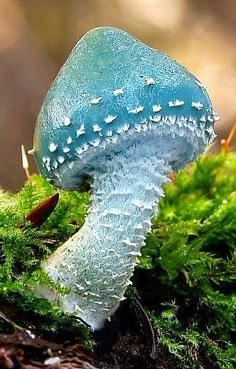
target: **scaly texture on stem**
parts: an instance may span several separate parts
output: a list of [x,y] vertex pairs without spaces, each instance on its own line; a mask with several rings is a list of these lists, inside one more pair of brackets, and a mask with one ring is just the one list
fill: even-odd
[[70,292],[58,298],[63,310],[73,312],[89,324],[94,329],[101,328],[106,318],[110,317],[117,308],[130,281],[141,248],[144,244],[145,236],[151,227],[151,219],[156,210],[156,205],[159,199],[163,195],[162,184],[169,181],[167,175],[171,170],[171,166],[167,163],[171,156],[179,160],[179,145],[183,151],[189,146],[187,140],[180,138],[176,139],[176,144],[172,143],[168,137],[155,137],[150,136],[147,142],[141,141],[117,153],[109,160],[105,156],[95,162],[92,176],[94,177],[92,203],[89,213],[82,228],[44,262],[43,267],[51,279],[62,287],[69,288]]

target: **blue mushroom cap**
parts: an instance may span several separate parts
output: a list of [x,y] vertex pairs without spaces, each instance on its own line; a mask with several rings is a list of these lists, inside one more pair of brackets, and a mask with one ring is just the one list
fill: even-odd
[[101,27],[90,31],[77,43],[53,83],[45,98],[38,116],[36,126],[34,138],[34,154],[39,171],[57,186],[70,189],[81,186],[81,178],[89,173],[89,169],[94,162],[105,149],[108,154],[115,151],[114,146],[118,151],[122,143],[139,136],[156,126],[163,133],[166,128],[170,131],[170,127],[175,126],[175,135],[179,129],[179,136],[191,134],[200,138],[205,146],[214,138],[213,124],[216,118],[208,95],[202,84],[182,66],[162,52],[155,50],[140,42],[124,31],[109,27]]

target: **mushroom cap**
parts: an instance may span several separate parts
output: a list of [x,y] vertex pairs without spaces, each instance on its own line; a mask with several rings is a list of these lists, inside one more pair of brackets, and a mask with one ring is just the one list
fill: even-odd
[[187,135],[197,136],[204,147],[214,138],[213,124],[216,118],[208,95],[202,84],[190,73],[183,67],[164,53],[151,48],[136,39],[124,31],[110,27],[101,27],[89,31],[76,45],[58,74],[45,98],[37,119],[34,138],[34,155],[39,171],[50,181],[58,187],[69,189],[80,188],[93,163],[105,149],[108,154],[115,150],[119,150],[123,144],[132,138],[138,137],[154,126],[162,135],[167,126],[170,133],[171,126],[175,126],[175,135],[178,129],[181,136]]

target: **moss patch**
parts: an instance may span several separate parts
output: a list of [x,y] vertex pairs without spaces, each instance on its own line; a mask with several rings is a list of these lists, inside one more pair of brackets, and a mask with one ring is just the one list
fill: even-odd
[[[160,201],[158,214],[153,220],[152,233],[148,234],[147,240],[134,275],[133,284],[153,324],[161,358],[165,354],[169,362],[174,362],[175,368],[211,368],[230,369],[234,367],[236,359],[235,337],[236,333],[236,248],[236,153],[213,156],[202,156],[199,161],[179,173],[171,184],[165,187],[166,196]],[[24,328],[28,327],[44,337],[54,337],[65,340],[73,335],[82,343],[87,343],[89,339],[88,330],[73,317],[62,313],[59,308],[34,295],[35,284],[45,282],[45,277],[40,270],[40,262],[71,235],[79,229],[83,222],[89,202],[89,195],[84,193],[60,191],[59,202],[52,214],[42,226],[35,228],[25,219],[26,215],[41,202],[56,192],[44,179],[34,175],[31,184],[27,183],[16,196],[0,191],[0,311],[16,324]],[[0,315],[0,333],[5,333],[13,329],[12,325]]]

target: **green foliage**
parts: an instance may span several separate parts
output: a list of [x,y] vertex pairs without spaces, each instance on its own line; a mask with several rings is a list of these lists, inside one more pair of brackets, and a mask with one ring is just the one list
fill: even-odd
[[[140,260],[140,267],[150,269],[157,274],[161,284],[161,288],[167,292],[159,296],[156,308],[152,314],[160,344],[164,345],[179,361],[178,368],[213,368],[230,369],[234,367],[236,360],[236,348],[233,342],[236,332],[236,180],[236,155],[232,153],[226,156],[222,154],[215,156],[203,156],[194,164],[187,169],[180,172],[172,183],[165,188],[166,197],[159,203],[159,212],[153,221],[153,230],[149,235]],[[208,366],[200,365],[202,359],[209,362]],[[175,301],[167,310],[166,306],[172,302],[168,297]]]
[[[152,275],[149,288],[153,293],[151,305],[146,304],[153,322],[159,345],[169,355],[174,357],[177,369],[230,369],[234,367],[236,359],[236,349],[234,343],[236,332],[236,280],[236,154],[231,153],[227,155],[202,156],[199,161],[177,175],[174,181],[165,187],[166,196],[160,201],[158,214],[153,220],[153,228],[147,239],[136,273],[142,269]],[[40,228],[34,228],[25,218],[30,211],[55,192],[51,185],[38,176],[33,176],[32,184],[27,183],[18,194],[13,195],[0,191],[0,314],[4,305],[11,313],[11,317],[17,324],[34,325],[39,333],[60,336],[61,332],[69,337],[77,334],[79,340],[85,342],[88,337],[85,329],[71,316],[64,314],[54,305],[34,295],[34,289],[38,282],[42,283],[46,282],[45,277],[39,268],[40,262],[81,226],[89,203],[89,194],[60,191],[59,203],[47,221]],[[6,331],[6,323],[0,316],[0,332]],[[141,287],[134,286],[138,294],[142,295]]]
[[[28,213],[43,201],[55,193],[55,191],[51,185],[42,178],[38,176],[33,176],[32,180],[32,184],[26,183],[20,192],[13,196],[4,192],[0,192],[0,302],[1,300],[0,310],[6,305],[9,311],[13,313],[13,321],[19,315],[25,319],[26,324],[34,325],[37,321],[39,324],[38,331],[45,334],[53,332],[58,335],[63,327],[69,324],[71,330],[79,330],[80,339],[87,339],[86,329],[80,325],[74,318],[66,316],[56,306],[52,306],[49,302],[34,295],[35,286],[39,283],[45,283],[46,277],[39,270],[40,262],[58,246],[80,227],[85,216],[87,207],[89,203],[89,195],[84,193],[60,191],[60,197],[59,202],[52,214],[42,226],[38,228],[34,228],[25,218]],[[0,320],[0,332],[5,330],[5,325]]]

